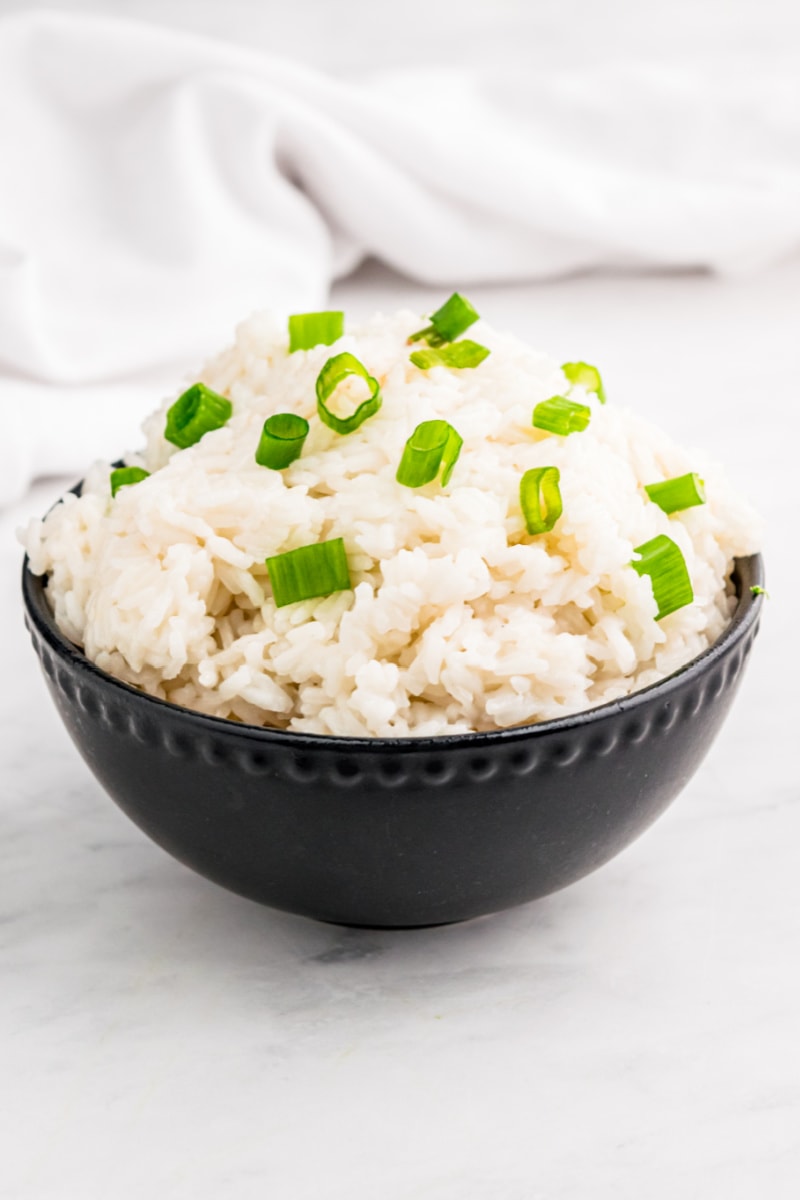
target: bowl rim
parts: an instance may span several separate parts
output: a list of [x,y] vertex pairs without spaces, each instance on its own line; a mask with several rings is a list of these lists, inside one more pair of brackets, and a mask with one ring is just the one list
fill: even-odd
[[493,730],[426,736],[373,737],[320,734],[258,726],[210,715],[155,697],[97,667],[79,646],[69,640],[57,625],[46,596],[48,577],[33,574],[26,553],[22,569],[22,589],[29,631],[37,633],[63,661],[101,684],[119,692],[121,696],[135,698],[161,708],[202,729],[279,745],[350,752],[357,751],[430,752],[434,750],[489,747],[575,730],[623,713],[633,713],[656,698],[667,698],[686,682],[708,671],[757,625],[763,604],[764,567],[761,553],[735,558],[731,578],[739,599],[728,624],[717,639],[700,654],[664,678],[620,698],[555,719]]

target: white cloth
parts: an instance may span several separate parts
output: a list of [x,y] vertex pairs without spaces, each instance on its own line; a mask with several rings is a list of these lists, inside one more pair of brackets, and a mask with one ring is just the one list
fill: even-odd
[[322,305],[331,282],[370,254],[441,290],[474,282],[531,279],[595,267],[753,269],[789,254],[800,245],[800,72],[785,67],[770,74],[619,66],[537,76],[448,69],[364,73],[357,82],[345,82],[235,46],[124,21],[42,12],[0,19],[0,366],[6,437],[0,441],[0,502],[21,491],[35,473],[79,470],[97,450],[134,445],[137,421],[188,368],[227,339],[236,320],[261,306],[296,312]]

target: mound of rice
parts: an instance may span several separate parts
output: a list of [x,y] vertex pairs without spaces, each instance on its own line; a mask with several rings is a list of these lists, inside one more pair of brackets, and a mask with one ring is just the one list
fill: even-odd
[[[421,323],[419,314],[403,313],[352,328],[335,344],[289,354],[286,327],[261,314],[240,325],[234,346],[209,363],[200,378],[234,403],[231,420],[182,451],[163,439],[168,400],[145,424],[146,450],[125,460],[153,473],[111,499],[108,464],[93,467],[79,499],[70,494],[41,522],[32,523],[24,538],[33,572],[50,575],[48,593],[59,626],[102,669],[160,698],[216,716],[289,730],[338,735],[416,736],[488,730],[559,717],[621,697],[676,670],[711,644],[726,626],[734,603],[728,579],[733,557],[755,551],[759,532],[755,517],[712,462],[677,446],[659,430],[576,386],[569,395],[593,408],[588,429],[563,438],[532,428],[532,407],[568,387],[558,364],[482,322],[468,334],[492,350],[477,369],[418,369],[411,364],[406,339]],[[344,538],[354,590],[275,608],[265,558],[333,537]],[[383,407],[354,433],[341,437],[316,416],[315,380],[328,357],[345,350],[354,353],[382,385]],[[394,478],[406,440],[420,421],[448,419],[465,441],[448,486],[403,487]],[[663,532],[684,552],[695,602],[658,621],[650,579],[631,568],[635,547]],[[519,478],[529,468],[547,465],[560,468],[563,514],[550,534],[528,536],[519,503]],[[302,414],[312,426],[301,458],[281,472],[258,466],[253,457],[266,416],[285,410]],[[668,516],[649,499],[642,486],[691,471],[706,479],[707,504]]]

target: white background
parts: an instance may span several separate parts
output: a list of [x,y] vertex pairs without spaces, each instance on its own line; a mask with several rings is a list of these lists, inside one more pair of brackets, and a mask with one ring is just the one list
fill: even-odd
[[[657,826],[613,863],[580,884],[537,904],[455,928],[391,934],[340,930],[262,909],[197,878],[147,841],[104,797],[62,732],[21,629],[14,528],[29,512],[41,512],[63,484],[52,480],[0,517],[0,608],[9,683],[0,702],[3,837],[0,841],[0,1030],[7,1109],[0,1125],[0,1196],[18,1200],[261,1199],[280,1200],[674,1200],[790,1200],[800,1186],[800,912],[796,670],[798,370],[800,260],[749,279],[722,281],[701,275],[578,278],[547,285],[476,289],[472,296],[483,315],[560,356],[599,362],[613,398],[659,421],[679,439],[712,447],[768,518],[767,565],[771,598],[735,711],[699,774]],[[796,50],[800,8],[770,4],[509,4],[348,4],[173,3],[114,4],[114,11],[192,27],[348,73],[409,60],[462,62],[471,54],[535,65],[553,54],[642,56],[784,54]],[[334,294],[353,313],[412,304],[428,310],[435,296],[370,264]]]
[[[551,66],[570,62],[579,64],[614,61],[689,61],[709,58],[751,64],[797,53],[800,48],[800,8],[790,0],[677,0],[667,4],[654,0],[334,0],[122,0],[50,0],[44,7],[54,11],[80,11],[132,17],[230,40],[340,74],[352,75],[411,63]],[[27,0],[0,0],[0,12],[27,11],[37,6]]]

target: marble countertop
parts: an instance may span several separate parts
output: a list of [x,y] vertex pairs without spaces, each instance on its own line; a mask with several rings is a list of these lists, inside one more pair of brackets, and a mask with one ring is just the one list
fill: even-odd
[[[0,1055],[6,1103],[0,1127],[0,1196],[9,1200],[217,1200],[668,1200],[796,1197],[800,1178],[800,821],[796,691],[789,688],[787,666],[797,666],[796,603],[800,580],[797,547],[797,322],[800,262],[751,280],[682,276],[576,279],[538,287],[469,289],[482,313],[562,357],[600,362],[613,398],[656,418],[682,440],[713,447],[759,502],[770,524],[766,553],[771,601],[735,710],[699,773],[668,813],[628,851],[588,879],[538,903],[458,926],[409,932],[348,931],[261,908],[197,877],[148,841],[101,792],[58,723],[22,626],[14,528],[58,493],[64,481],[44,481],[16,508],[0,513],[0,603],[7,682],[0,699],[1,842],[0,847]],[[431,293],[369,266],[335,296],[351,310],[430,304]]]

